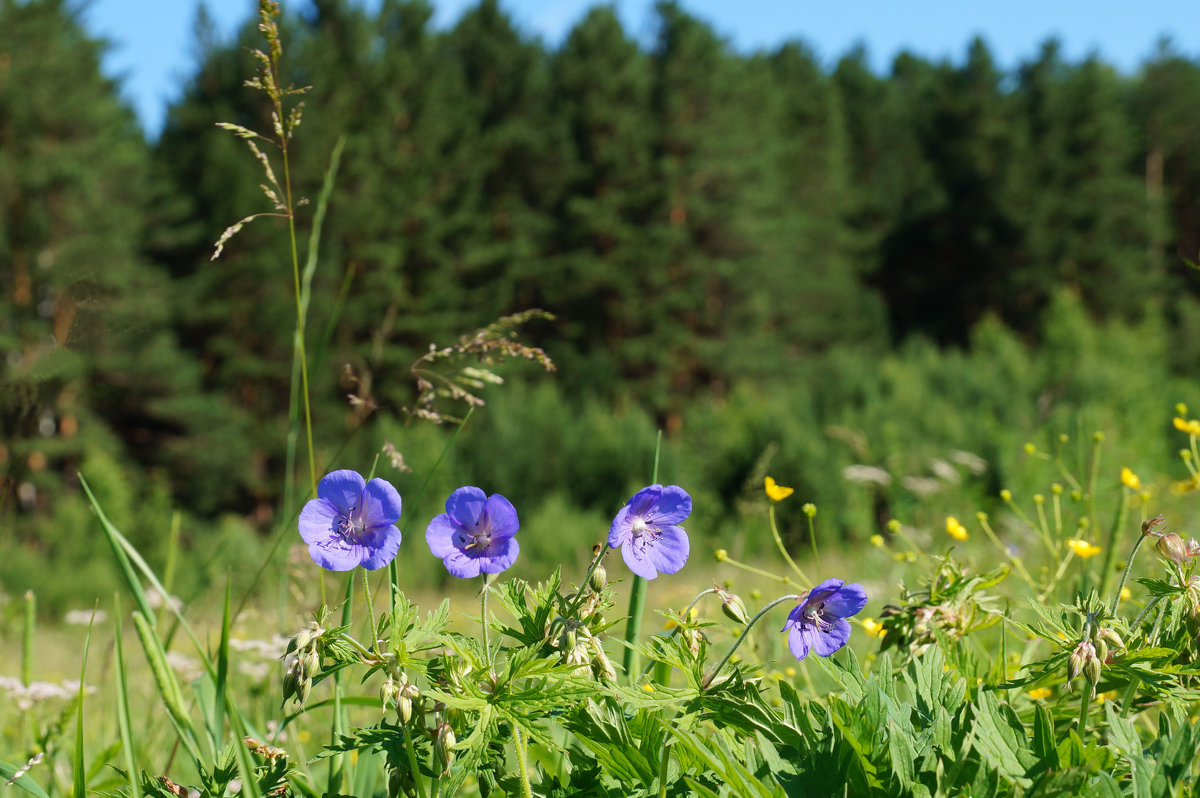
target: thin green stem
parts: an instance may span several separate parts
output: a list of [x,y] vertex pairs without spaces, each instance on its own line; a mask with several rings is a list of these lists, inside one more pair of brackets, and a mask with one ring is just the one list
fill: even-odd
[[809,535],[812,550],[814,558],[814,562],[820,573],[822,571],[819,557],[818,544],[815,528],[815,519],[814,514],[806,513],[808,521]]
[[999,540],[986,517],[981,517],[979,520],[980,525],[985,534],[998,550],[1012,563],[1014,568],[1031,587],[1035,587],[1033,579],[1024,566],[1020,559],[1014,556]]
[[372,598],[370,589],[367,568],[362,568],[362,583],[368,617],[371,636],[370,650],[378,652],[379,648],[379,639]]
[[575,598],[565,614],[568,618],[574,614],[582,604],[586,596],[586,592],[589,588],[591,576],[599,565],[610,548],[607,540],[599,549],[597,553],[593,558],[583,578]]
[[775,542],[779,550],[787,563],[797,574],[803,582],[811,583],[811,581],[797,565],[790,556],[785,548],[780,534],[777,528],[774,503],[769,506],[769,525]]
[[730,649],[702,681],[701,690],[707,689],[743,642],[757,622],[776,606],[787,601],[800,599],[801,595],[793,594],[781,597],[767,604],[750,620]]
[[1123,591],[1131,572],[1134,561],[1139,549],[1145,540],[1145,535],[1139,534],[1136,540],[1129,556],[1123,573],[1112,601],[1112,605],[1111,614],[1115,616],[1121,600]]
[[485,573],[483,576],[483,585],[481,591],[481,616],[482,640],[489,671],[492,669],[493,661],[489,641],[488,604],[489,583],[490,575]]
[[1081,739],[1083,738],[1086,728],[1090,705],[1092,698],[1092,689],[1090,684],[1081,689],[1081,702],[1080,706],[1078,727],[1077,731]]
[[519,726],[513,723],[512,727],[514,740],[514,745],[517,755],[521,789],[522,798],[533,798],[533,795],[530,783],[526,748],[522,738]]
[[402,722],[401,726],[405,742],[405,746],[411,772],[418,797],[425,789],[413,745],[411,734],[407,722]]
[[670,750],[671,746],[668,744],[664,744],[660,760],[659,775],[659,798],[666,798],[667,792],[667,777],[670,755]]
[[751,573],[780,582],[784,584],[798,584],[786,576],[780,576],[736,560],[727,556],[721,561]]

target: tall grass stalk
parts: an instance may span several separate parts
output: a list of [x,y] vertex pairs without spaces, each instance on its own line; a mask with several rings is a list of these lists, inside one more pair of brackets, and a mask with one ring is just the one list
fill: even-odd
[[[627,676],[633,673],[638,666],[638,655],[636,647],[641,627],[646,595],[646,580],[634,574],[631,584],[630,604],[625,637],[626,647],[623,659],[623,666]],[[658,480],[662,435],[662,431],[658,430],[653,463],[651,484],[658,484]]]

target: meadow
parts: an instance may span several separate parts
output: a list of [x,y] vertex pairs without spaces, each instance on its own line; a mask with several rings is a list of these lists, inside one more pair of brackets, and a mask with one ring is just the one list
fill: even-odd
[[[501,231],[542,229],[505,194],[486,207],[487,236],[461,220],[401,220],[412,271],[382,269],[393,253],[366,235],[372,212],[338,193],[373,186],[362,134],[327,136],[340,100],[319,82],[329,53],[263,0],[249,53],[214,47],[189,100],[225,81],[252,99],[202,123],[223,141],[188,150],[184,140],[204,108],[181,102],[157,169],[185,176],[236,151],[255,173],[254,206],[241,185],[201,186],[233,200],[183,209],[149,190],[161,226],[138,245],[165,258],[162,273],[128,271],[78,293],[20,289],[54,270],[15,257],[3,404],[0,635],[12,653],[0,667],[0,778],[27,795],[214,796],[1179,796],[1194,794],[1200,699],[1200,550],[1191,516],[1200,487],[1200,394],[1195,383],[1196,270],[1167,267],[1165,219],[1127,206],[1144,186],[1102,194],[1129,225],[1074,221],[1131,235],[1090,260],[1070,249],[1034,288],[1036,268],[984,271],[979,286],[955,285],[980,302],[924,316],[908,300],[931,298],[882,269],[871,279],[806,272],[793,297],[843,297],[831,319],[772,297],[788,280],[766,265],[742,282],[737,264],[766,262],[787,247],[746,250],[736,234],[771,233],[746,196],[715,177],[711,195],[745,210],[724,228],[704,202],[658,214],[677,230],[655,233],[633,249],[675,248],[668,284],[572,283],[604,272],[608,235],[629,236],[627,219],[575,249],[560,230],[540,272],[524,265],[530,245]],[[663,6],[664,30],[738,74],[764,74],[762,59],[736,60],[675,6]],[[894,268],[921,248],[915,228],[873,237],[880,263]],[[565,59],[614,31],[603,9],[554,57]],[[507,131],[504,165],[519,183],[540,171],[519,157],[526,133]],[[573,219],[613,221],[600,193],[558,208]],[[412,4],[387,4],[376,21],[413,40]],[[809,251],[864,255],[868,245],[812,231]],[[78,345],[75,325],[103,295],[107,327]],[[1035,231],[1057,227],[1058,211],[1044,208],[1021,252],[1056,249]],[[450,38],[499,24],[496,5],[484,2]],[[471,251],[459,261],[423,225],[446,223]],[[1093,87],[1108,74],[1090,61],[1053,86]],[[14,24],[59,19],[51,6],[32,2],[11,13]],[[874,195],[844,214],[864,230],[886,202]],[[782,50],[769,69],[806,75],[799,49]],[[498,264],[527,269],[547,293],[530,293]],[[730,333],[715,321],[725,300],[742,326]],[[307,152],[305,100],[320,121]],[[387,123],[403,139],[411,121],[398,111]],[[211,232],[196,216],[231,211]],[[202,235],[204,268],[186,260]],[[79,216],[107,222],[103,201]],[[405,40],[414,59],[435,45]],[[549,313],[524,301],[559,297]],[[945,64],[924,77],[957,81]],[[891,341],[880,317],[908,332]],[[964,72],[983,68],[976,47]]]

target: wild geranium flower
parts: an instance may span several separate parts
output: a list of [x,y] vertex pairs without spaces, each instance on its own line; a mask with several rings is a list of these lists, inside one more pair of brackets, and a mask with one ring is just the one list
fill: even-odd
[[645,579],[654,579],[659,573],[674,574],[684,566],[689,556],[689,542],[686,532],[678,525],[690,515],[692,505],[690,495],[680,487],[655,484],[642,489],[618,512],[611,525],[608,542],[611,547],[621,549],[624,560],[633,573]]
[[851,630],[850,624],[845,620],[861,611],[867,602],[867,596],[860,583],[846,584],[843,579],[831,578],[810,590],[805,599],[792,610],[782,631],[788,631],[788,647],[797,660],[803,660],[812,649],[820,656],[829,657],[847,643]]
[[395,488],[385,480],[376,478],[367,483],[360,474],[351,470],[338,470],[326,475],[317,486],[317,498],[309,501],[300,513],[298,525],[301,536],[309,546],[310,555],[320,567],[333,571],[347,571],[359,566],[372,570],[386,566],[396,556],[401,540],[401,532],[395,525],[401,514],[401,497]]
[[484,574],[497,574],[512,566],[519,553],[519,545],[514,536],[520,528],[515,507],[501,494],[486,495],[479,487],[466,486],[455,490],[445,502],[446,512],[435,517],[427,527],[426,538],[431,552],[442,560],[450,574],[459,578],[472,578]]

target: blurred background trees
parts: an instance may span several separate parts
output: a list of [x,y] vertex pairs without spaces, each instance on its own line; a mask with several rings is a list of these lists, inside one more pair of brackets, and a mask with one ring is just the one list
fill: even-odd
[[[873,74],[860,51],[825,66],[797,41],[772,52],[740,54],[678,4],[660,3],[657,38],[640,48],[609,7],[597,6],[555,49],[520,32],[494,0],[483,0],[447,31],[435,30],[424,0],[385,0],[374,14],[347,0],[315,0],[288,8],[284,82],[313,86],[293,153],[300,194],[315,199],[337,138],[347,141],[322,240],[309,325],[317,435],[327,464],[367,466],[385,438],[424,476],[444,440],[444,431],[407,425],[400,408],[413,400],[409,366],[434,342],[443,345],[506,314],[537,306],[557,316],[526,331],[561,366],[551,385],[525,385],[514,368],[438,480],[489,481],[550,526],[605,514],[641,481],[657,427],[667,430],[668,479],[690,484],[715,534],[768,468],[829,510],[831,534],[861,539],[922,500],[901,478],[930,478],[929,463],[970,448],[989,468],[944,488],[987,498],[1007,484],[1021,442],[1046,423],[1153,427],[1162,454],[1176,449],[1162,421],[1175,401],[1193,396],[1200,359],[1200,281],[1184,262],[1200,250],[1200,62],[1165,45],[1138,75],[1121,75],[1097,59],[1068,63],[1050,41],[1036,59],[1005,72],[977,40],[957,63],[900,55],[887,75]],[[79,505],[75,472],[93,473],[118,521],[146,541],[162,536],[176,507],[198,540],[221,527],[234,538],[287,521],[281,508],[294,309],[283,227],[265,221],[249,226],[212,262],[212,241],[232,222],[262,208],[257,165],[217,121],[266,130],[268,108],[242,81],[253,72],[254,26],[223,43],[198,22],[196,67],[157,142],[146,142],[99,66],[100,47],[59,0],[0,1],[0,572],[66,548],[89,521]],[[842,478],[843,467],[874,464],[896,478],[871,487]],[[365,414],[345,397],[366,391],[378,410]]]

